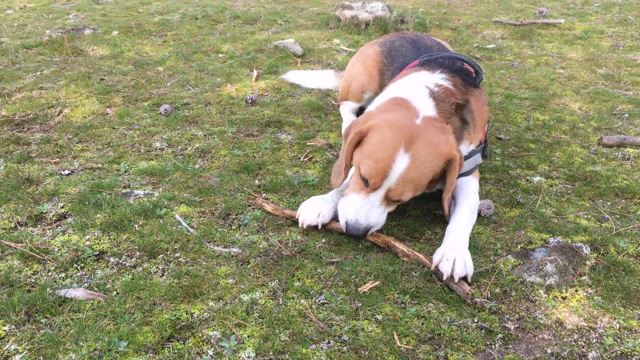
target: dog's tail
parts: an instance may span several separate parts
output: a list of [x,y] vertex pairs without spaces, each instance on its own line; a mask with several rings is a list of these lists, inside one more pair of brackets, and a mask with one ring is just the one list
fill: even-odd
[[301,86],[306,88],[319,89],[338,90],[340,83],[341,83],[343,71],[341,70],[292,70],[281,76],[281,78],[287,81]]

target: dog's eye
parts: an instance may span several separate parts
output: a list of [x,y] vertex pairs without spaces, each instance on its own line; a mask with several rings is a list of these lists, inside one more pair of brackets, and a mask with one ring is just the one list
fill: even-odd
[[360,175],[360,177],[363,183],[366,188],[369,188],[370,185],[368,179],[367,180],[364,176]]

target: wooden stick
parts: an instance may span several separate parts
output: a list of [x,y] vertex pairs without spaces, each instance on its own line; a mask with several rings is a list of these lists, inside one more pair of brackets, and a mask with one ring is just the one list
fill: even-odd
[[614,135],[610,136],[600,136],[598,140],[599,145],[607,147],[628,146],[640,147],[640,137],[629,136],[623,135]]
[[518,26],[544,24],[553,25],[562,24],[566,21],[564,19],[534,20],[511,20],[497,19],[493,19],[492,22],[496,22],[506,24]]
[[176,213],[175,216],[175,217],[190,233],[194,235],[198,235],[197,234],[192,228],[188,226],[184,220],[183,220],[181,216]]
[[45,259],[49,260],[49,257],[39,254],[37,254],[26,249],[25,250],[25,245],[6,241],[2,240],[4,241],[0,241],[2,243],[7,246],[13,247],[17,249],[21,250],[36,257],[41,259]]
[[[422,254],[410,248],[395,238],[375,232],[367,236],[366,240],[375,244],[396,254],[404,261],[412,261],[422,265],[430,270],[432,265],[432,258]],[[462,279],[456,282],[450,277],[445,280],[442,273],[436,268],[432,272],[438,280],[442,282],[467,302],[471,303],[473,299],[473,290],[469,284]],[[259,196],[254,194],[254,199],[257,205],[271,214],[297,222],[296,212],[292,210],[280,207]],[[345,234],[339,223],[332,221],[324,226],[325,229],[341,234]]]

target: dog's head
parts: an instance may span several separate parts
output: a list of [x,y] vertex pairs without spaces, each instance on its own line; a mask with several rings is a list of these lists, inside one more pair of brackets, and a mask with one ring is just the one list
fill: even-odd
[[362,238],[379,229],[384,225],[388,213],[399,205],[424,192],[442,188],[444,192],[442,196],[444,215],[448,219],[451,200],[457,177],[463,165],[463,157],[458,147],[451,127],[438,117],[425,117],[419,124],[415,120],[419,113],[401,103],[403,99],[393,99],[373,111],[364,114],[353,122],[345,131],[343,137],[343,145],[338,159],[333,167],[331,179],[333,187],[338,187],[348,180],[348,185],[338,205],[338,214],[341,225],[347,233],[357,238]]

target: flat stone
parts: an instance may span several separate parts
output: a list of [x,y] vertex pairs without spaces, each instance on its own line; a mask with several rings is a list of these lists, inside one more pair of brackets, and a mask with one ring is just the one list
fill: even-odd
[[550,288],[566,288],[572,284],[576,275],[590,257],[590,250],[588,245],[578,243],[574,244],[570,243],[561,242],[559,243],[549,243],[541,247],[526,250],[512,255],[513,258],[522,261],[522,264],[518,266],[514,269],[514,273],[520,276],[527,281],[533,283],[540,284]]
[[333,14],[339,17],[341,22],[348,23],[354,23],[362,25],[371,24],[375,18],[384,18],[389,20],[395,16],[395,12],[386,2],[344,2],[344,1],[337,4]]
[[293,39],[285,39],[287,40],[282,40],[274,42],[273,44],[274,46],[282,48],[288,51],[297,56],[300,56],[304,54],[304,51],[300,45]]

